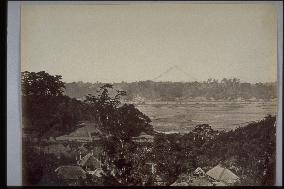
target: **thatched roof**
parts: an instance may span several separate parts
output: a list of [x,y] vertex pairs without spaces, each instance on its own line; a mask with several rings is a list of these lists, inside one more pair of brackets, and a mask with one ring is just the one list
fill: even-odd
[[[93,133],[97,133],[99,136],[101,133],[102,132],[98,129],[96,124],[94,123],[81,123],[80,126],[82,126],[78,128],[74,131],[68,134],[61,136],[60,136],[55,139],[60,140],[74,140],[78,139],[85,140],[90,140],[92,139],[92,135]],[[95,138],[98,139],[98,137]]]
[[190,185],[186,182],[179,182],[181,183],[177,182],[175,182],[169,186],[188,186]]
[[103,168],[99,168],[94,171],[88,171],[88,173],[94,176],[99,177],[99,178],[103,176],[104,172],[102,169]]
[[240,178],[231,171],[227,169],[222,167],[219,165],[216,166],[205,173],[209,176],[217,181],[221,181],[224,182],[228,184],[232,184],[238,181]]
[[79,165],[82,166],[91,165],[97,168],[100,168],[101,162],[97,159],[90,153],[87,154],[87,155],[82,158],[79,162]]
[[205,177],[201,177],[195,178],[196,177],[191,178],[189,176],[187,180],[183,179],[179,179],[169,186],[213,186],[213,185],[209,180],[209,179]]
[[199,174],[197,175],[201,174],[205,174],[205,173],[199,166],[198,169],[197,167],[193,173],[195,174]]
[[191,178],[192,177],[188,174],[184,173],[179,175],[177,180],[175,182],[181,183],[182,182],[186,182],[190,180]]
[[45,146],[41,149],[46,153],[53,154],[57,154],[57,155],[61,153],[69,153],[71,149],[70,148],[69,146],[64,146],[64,145],[60,143],[56,143],[54,144],[50,144],[46,146]]
[[82,178],[85,179],[86,177],[86,173],[81,167],[77,166],[71,166],[67,165],[69,166],[62,166],[58,167],[55,171],[56,172],[58,176],[62,177],[64,179],[73,180]]
[[154,140],[154,136],[146,134],[145,132],[141,132],[139,136],[135,137],[132,137],[132,140],[137,142],[150,141],[152,142]]
[[77,150],[79,152],[83,152],[81,153],[85,154],[89,151],[88,150],[86,147],[82,145],[83,146],[78,147]]
[[214,185],[209,181],[209,179],[205,177],[199,177],[191,180],[191,183],[188,184],[191,186],[210,186]]
[[213,182],[213,185],[216,186],[228,186],[226,184],[221,181],[219,182]]
[[149,138],[153,139],[155,137],[144,132],[141,132],[139,136],[135,137],[132,138]]
[[141,132],[140,135],[147,135],[147,133],[143,132]]
[[164,181],[161,176],[157,175],[155,177],[155,182],[163,182]]

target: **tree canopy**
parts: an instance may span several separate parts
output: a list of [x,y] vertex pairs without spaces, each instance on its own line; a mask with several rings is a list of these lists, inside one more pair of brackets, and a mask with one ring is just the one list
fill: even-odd
[[62,77],[63,76],[57,75],[53,76],[49,74],[44,71],[36,72],[32,72],[24,71],[26,72],[22,72],[22,92],[23,96],[31,95],[46,96],[58,96],[63,94],[65,87],[64,82],[61,81]]
[[105,134],[102,137],[102,144],[105,152],[107,153],[104,160],[108,166],[104,168],[106,173],[108,173],[108,177],[112,177],[111,171],[115,170],[117,174],[115,176],[122,184],[127,185],[131,183],[136,182],[133,172],[136,168],[134,167],[135,161],[131,154],[131,152],[135,146],[131,139],[132,137],[137,136],[142,132],[153,132],[153,128],[150,124],[151,120],[131,104],[121,104],[120,99],[121,96],[125,96],[126,92],[114,89],[112,85],[107,84],[100,87],[100,89],[96,95],[89,94],[86,98],[85,102],[91,105],[96,106],[98,111],[99,117],[98,121],[100,130]]

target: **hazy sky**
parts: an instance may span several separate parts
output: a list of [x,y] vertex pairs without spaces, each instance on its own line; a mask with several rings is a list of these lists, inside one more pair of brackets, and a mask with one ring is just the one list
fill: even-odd
[[21,38],[21,44],[22,70],[35,71],[44,70],[51,74],[61,74],[65,82],[80,81],[97,82],[95,81],[110,82],[151,80],[175,65],[180,69],[174,69],[164,76],[163,80],[206,80],[210,78],[218,79],[236,77],[244,81],[253,82],[276,81],[277,47],[276,9],[273,5],[225,4],[193,4],[143,5],[26,5],[22,7]]

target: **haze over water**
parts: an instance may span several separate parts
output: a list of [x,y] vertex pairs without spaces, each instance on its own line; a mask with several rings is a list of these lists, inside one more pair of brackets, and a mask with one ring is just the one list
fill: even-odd
[[269,114],[276,115],[277,109],[277,101],[255,102],[227,102],[229,101],[218,102],[214,102],[194,102],[187,104],[156,104],[137,105],[137,108],[151,118],[155,130],[162,132],[169,132],[186,133],[190,131],[193,127],[199,124],[209,124],[213,129],[222,130],[229,130],[234,129],[240,126],[244,126],[253,121],[258,121],[262,119]]

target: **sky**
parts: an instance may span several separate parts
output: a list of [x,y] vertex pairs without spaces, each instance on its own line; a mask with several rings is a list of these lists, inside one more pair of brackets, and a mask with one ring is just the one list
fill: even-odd
[[130,82],[144,80],[152,80],[161,75],[158,80],[165,81],[204,81],[210,78],[220,79],[237,77],[244,82],[272,82],[277,80],[277,30],[276,9],[275,5],[243,4],[160,4],[148,5],[144,3],[139,5],[31,5],[23,5],[21,11],[21,71],[45,71],[53,75],[57,74],[62,76],[65,82],[81,81],[86,82]]

